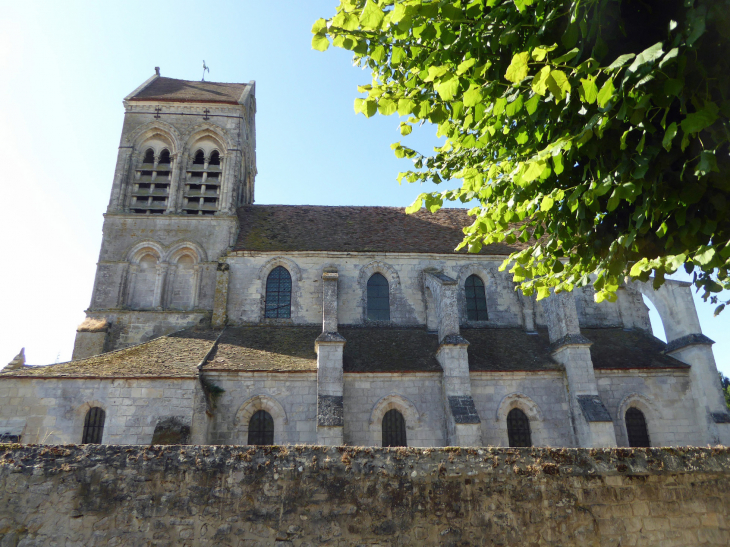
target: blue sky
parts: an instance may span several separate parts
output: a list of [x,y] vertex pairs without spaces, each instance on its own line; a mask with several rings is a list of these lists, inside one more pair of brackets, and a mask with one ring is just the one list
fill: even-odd
[[[201,78],[203,58],[211,69],[206,79],[225,82],[257,81],[257,203],[406,206],[425,188],[395,182],[396,174],[410,164],[393,156],[389,144],[400,139],[397,117],[367,119],[353,112],[356,85],[370,82],[369,74],[352,66],[350,53],[332,48],[324,54],[310,49],[310,28],[317,18],[333,15],[337,0],[204,2],[60,2],[27,0],[4,5],[0,17],[0,140],[5,168],[0,176],[4,207],[0,219],[3,255],[0,331],[0,364],[7,362],[24,346],[30,364],[45,364],[70,359],[76,325],[83,320],[90,298],[101,237],[102,215],[108,202],[123,117],[122,98],[149,77],[159,65],[163,76],[195,80]],[[712,306],[700,302],[698,306],[704,333],[718,341],[714,351],[720,367],[730,376],[730,313],[712,319]],[[435,129],[426,127],[407,138],[412,147],[428,151],[435,142]]]

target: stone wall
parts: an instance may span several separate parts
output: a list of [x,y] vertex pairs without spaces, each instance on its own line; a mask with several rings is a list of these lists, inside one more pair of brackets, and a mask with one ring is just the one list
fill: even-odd
[[370,449],[326,447],[218,447],[178,446],[160,447],[0,445],[0,545],[18,547],[42,545],[255,546],[301,547],[318,545],[421,546],[525,545],[596,546],[694,546],[727,545],[730,541],[730,449],[579,450],[521,449]]
[[[229,255],[226,261],[230,266],[230,279],[227,315],[232,323],[256,323],[263,320],[264,300],[267,275],[277,266],[284,266],[292,276],[292,322],[296,324],[316,324],[322,321],[322,273],[325,268],[336,267],[338,274],[338,324],[357,324],[365,322],[366,286],[369,276],[378,271],[389,280],[391,321],[395,325],[436,324],[427,320],[427,305],[423,282],[423,269],[437,270],[457,281],[459,320],[462,325],[470,325],[466,315],[464,284],[469,275],[476,274],[484,281],[489,319],[472,326],[514,327],[525,326],[524,305],[516,292],[509,273],[497,271],[503,258],[412,254],[382,254],[321,252],[289,252],[285,254],[240,251]],[[575,290],[576,297],[582,300],[577,314],[582,326],[622,326],[618,304],[605,301],[599,305],[592,301],[592,293]],[[648,318],[647,308],[640,299],[624,303],[624,307],[634,315]],[[540,304],[530,311],[532,322],[541,327],[547,325]]]
[[0,386],[0,422],[11,420],[22,424],[22,441],[45,444],[81,442],[85,415],[91,407],[100,407],[105,411],[106,417],[102,441],[106,444],[147,444],[151,442],[157,423],[166,418],[176,417],[189,425],[192,420],[196,381],[192,378],[145,379],[102,379],[98,378],[52,379],[13,378],[4,380]]

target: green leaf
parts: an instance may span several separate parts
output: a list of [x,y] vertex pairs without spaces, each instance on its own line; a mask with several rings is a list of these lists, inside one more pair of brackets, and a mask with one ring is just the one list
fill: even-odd
[[482,101],[482,92],[480,87],[475,84],[471,84],[468,90],[464,93],[463,98],[463,103],[465,107],[471,107],[475,106]]
[[330,44],[329,40],[326,35],[320,34],[316,34],[312,39],[312,49],[319,51],[325,51],[329,48]]
[[638,54],[631,66],[628,69],[629,72],[634,72],[644,65],[660,58],[664,53],[662,47],[662,41],[657,43]]
[[404,122],[400,122],[399,128],[401,135],[405,136],[411,133],[412,131],[412,126]]
[[368,99],[364,101],[361,112],[368,118],[374,116],[377,111],[377,104],[375,100],[371,99]]
[[553,162],[554,166],[554,171],[556,175],[560,175],[564,170],[563,159],[562,154],[558,154],[552,157]]
[[699,248],[697,253],[693,256],[693,261],[696,262],[702,266],[708,265],[714,257],[716,252],[714,247],[704,245]]
[[526,169],[522,176],[524,182],[528,183],[540,177],[545,169],[546,167],[546,162],[542,160],[538,160],[540,161],[535,161],[528,164]]
[[539,95],[533,95],[529,100],[525,102],[525,107],[527,111],[530,115],[534,114],[539,104]]
[[399,116],[405,116],[411,114],[416,107],[416,102],[411,99],[399,99],[397,109]]
[[541,206],[541,211],[549,211],[554,205],[554,201],[550,196],[546,196],[542,199]]
[[547,82],[550,75],[551,67],[545,65],[533,79],[532,86],[533,90],[536,94],[544,96],[547,92],[548,87]]
[[551,64],[556,65],[566,63],[575,57],[580,52],[580,48],[574,48],[562,56],[561,56],[553,60]]
[[612,77],[604,83],[597,96],[597,103],[600,108],[604,108],[609,101],[614,97],[615,89]]
[[607,70],[613,70],[621,67],[628,63],[632,59],[637,55],[631,53],[629,54],[625,54],[620,56],[612,63],[607,68]]
[[461,75],[468,71],[476,62],[476,58],[473,58],[466,60],[458,65],[456,74]]
[[716,104],[712,102],[709,102],[705,104],[704,108],[694,113],[688,115],[681,123],[682,130],[686,133],[696,133],[710,126],[716,121],[719,110]]
[[368,0],[363,10],[359,20],[360,25],[363,29],[370,30],[374,30],[379,28],[384,18],[384,13],[377,4],[377,3],[372,0]]
[[678,96],[684,86],[684,81],[677,79],[670,79],[665,82],[663,90],[670,97],[674,96]]
[[324,32],[327,28],[327,22],[325,19],[321,18],[314,22],[311,32],[314,34],[319,34]]
[[582,91],[582,99],[589,104],[592,104],[596,101],[598,93],[598,89],[595,83],[595,78],[590,77],[586,79],[581,79]]
[[506,79],[514,83],[519,83],[527,77],[528,73],[528,68],[529,52],[523,52],[514,55],[511,62],[506,71],[505,76]]
[[382,115],[390,115],[396,112],[397,107],[395,101],[391,99],[381,98],[378,102],[378,112]]
[[434,84],[435,88],[442,100],[447,101],[452,101],[459,89],[459,78],[453,74],[446,74],[438,83]]
[[405,209],[406,214],[412,214],[419,211],[422,208],[423,204],[423,194],[420,194],[412,204]]
[[571,91],[571,86],[565,73],[559,70],[551,70],[547,83],[548,87],[555,97],[556,98],[556,102],[565,98],[567,93]]
[[672,139],[673,140],[677,133],[677,124],[673,121],[667,128],[664,136],[662,141],[662,145],[668,152],[671,148]]
[[699,176],[703,176],[708,174],[712,171],[715,172],[719,172],[714,151],[708,151],[706,150],[700,153],[700,160],[694,175]]
[[400,47],[393,47],[391,55],[391,62],[395,65],[400,65],[403,61],[407,59],[407,55],[404,49]]
[[534,48],[531,54],[532,59],[539,62],[544,60],[547,54],[557,48],[557,44],[547,47],[539,46]]

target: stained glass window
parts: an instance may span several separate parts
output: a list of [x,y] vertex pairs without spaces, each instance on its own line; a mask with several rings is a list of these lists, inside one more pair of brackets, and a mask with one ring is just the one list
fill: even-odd
[[471,275],[466,279],[465,288],[467,315],[468,321],[484,321],[488,320],[487,307],[484,282],[477,275]]
[[102,408],[96,407],[91,407],[86,415],[84,423],[82,440],[82,444],[101,444],[103,433],[105,418],[105,412]]
[[375,273],[369,279],[367,285],[367,319],[373,321],[390,321],[389,296],[389,287],[388,282],[384,276],[379,273]]
[[508,414],[507,419],[507,423],[509,442],[509,447],[528,447],[532,446],[529,420],[523,411],[517,408],[513,408]]
[[284,267],[278,266],[268,275],[266,287],[265,318],[291,318],[291,292],[292,286],[290,273]]
[[269,413],[264,410],[259,410],[254,413],[249,422],[248,445],[274,445],[274,424],[273,419]]
[[385,413],[382,422],[382,447],[389,447],[407,446],[406,431],[405,421],[403,416],[398,410],[392,409]]
[[625,420],[629,443],[629,447],[651,447],[646,421],[644,415],[640,410],[634,407],[631,407],[626,411]]

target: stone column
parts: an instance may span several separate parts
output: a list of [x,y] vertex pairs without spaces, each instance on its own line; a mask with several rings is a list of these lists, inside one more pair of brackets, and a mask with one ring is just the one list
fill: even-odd
[[630,284],[653,302],[662,320],[667,340],[666,353],[690,365],[690,377],[693,396],[696,402],[696,417],[699,428],[698,443],[714,445],[719,444],[730,445],[730,417],[719,382],[718,373],[711,346],[714,342],[702,333],[691,290],[691,283],[667,280],[658,290],[654,290],[651,282],[641,283],[635,282]]
[[458,283],[453,279],[437,271],[425,270],[423,276],[427,298],[432,304],[436,318],[440,345],[436,357],[443,369],[442,386],[442,394],[447,430],[447,438],[450,446],[482,446],[480,419],[471,394],[468,358],[468,341],[460,336],[458,306]]
[[202,378],[198,372],[198,376],[194,379],[193,404],[193,410],[191,424],[191,444],[196,445],[203,445],[210,444],[209,432],[210,428],[209,426],[212,418],[212,413],[209,408],[208,401],[202,383]]
[[131,146],[124,146],[119,148],[117,161],[110,199],[107,212],[116,212],[124,209],[125,203],[126,190],[130,177],[129,172],[131,165],[133,151]]
[[156,275],[153,303],[153,308],[159,310],[163,309],[164,301],[164,295],[165,283],[169,264],[165,263],[159,263],[156,268],[157,277]]
[[550,338],[552,357],[565,367],[567,380],[571,419],[578,446],[583,448],[606,447],[613,447],[617,445],[613,423],[609,413],[599,397],[590,351],[591,342],[580,333],[576,307],[573,294],[568,291],[550,295],[543,303]]
[[229,275],[230,265],[225,262],[219,262],[217,266],[216,277],[216,282],[214,296],[214,303],[212,317],[212,328],[221,328],[225,326],[227,321],[227,305],[228,297]]
[[344,422],[343,403],[343,355],[345,340],[337,331],[337,288],[338,274],[336,269],[326,267],[322,275],[323,287],[323,333],[316,339],[315,346],[317,358],[317,443],[321,445],[338,446],[344,444],[343,431]]

